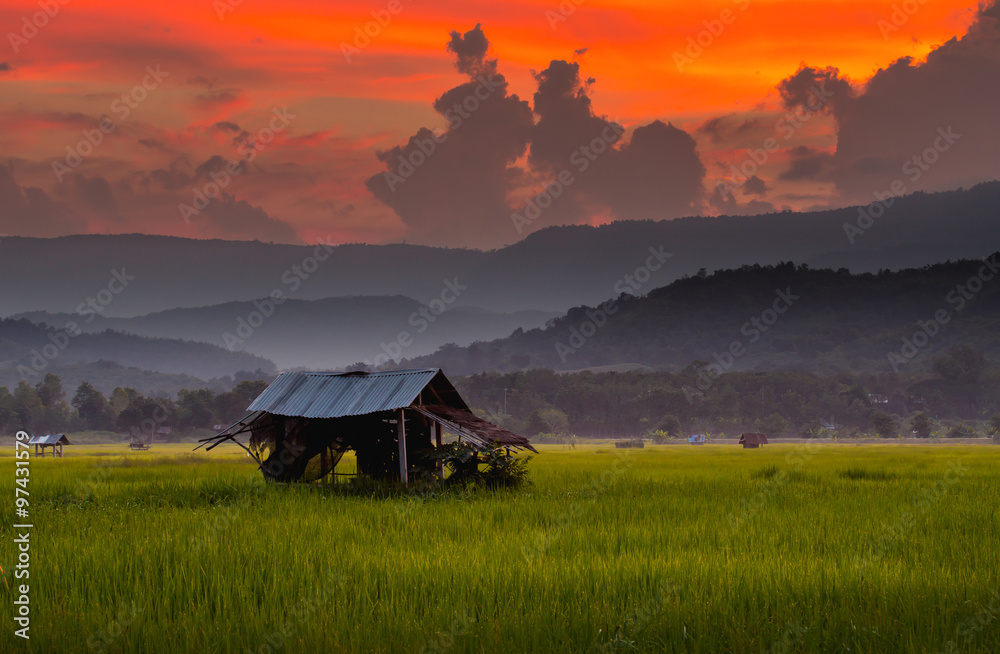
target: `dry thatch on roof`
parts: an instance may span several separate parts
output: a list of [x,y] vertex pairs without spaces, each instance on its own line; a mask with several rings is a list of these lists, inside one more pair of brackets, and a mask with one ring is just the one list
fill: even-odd
[[457,434],[466,436],[469,440],[478,441],[484,445],[499,445],[516,448],[522,448],[536,451],[527,439],[478,417],[469,410],[438,404],[412,407],[417,411],[432,419],[437,419]]

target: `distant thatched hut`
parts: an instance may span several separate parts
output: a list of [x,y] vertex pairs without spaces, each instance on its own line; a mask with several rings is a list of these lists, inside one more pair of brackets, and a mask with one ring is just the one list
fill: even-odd
[[745,433],[741,435],[739,442],[743,447],[745,449],[754,449],[769,443],[768,442],[767,436],[761,433]]
[[[380,479],[398,479],[407,482],[413,465],[423,453],[442,446],[442,428],[479,447],[502,446],[513,450],[534,449],[527,439],[476,417],[440,369],[422,369],[378,372],[292,372],[279,375],[248,408],[244,418],[205,441],[210,449],[230,439],[240,445],[257,461],[266,479],[278,481],[314,480],[329,476],[345,452],[353,449],[357,458],[358,474]],[[249,448],[239,442],[236,436],[249,433]]]

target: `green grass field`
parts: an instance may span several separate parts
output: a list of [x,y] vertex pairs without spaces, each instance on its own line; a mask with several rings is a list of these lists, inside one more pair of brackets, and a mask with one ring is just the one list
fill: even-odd
[[63,460],[32,459],[30,480],[31,542],[31,641],[14,637],[15,537],[13,447],[0,456],[0,486],[4,495],[2,651],[202,652],[561,652],[660,651],[719,652],[997,652],[1000,641],[1000,447],[829,445],[780,445],[745,451],[734,446],[659,446],[634,451],[595,446],[545,448],[530,464],[531,485],[522,490],[376,498],[345,495],[329,488],[267,485],[237,447],[192,454],[189,446],[163,446],[130,455],[123,446],[72,446]]

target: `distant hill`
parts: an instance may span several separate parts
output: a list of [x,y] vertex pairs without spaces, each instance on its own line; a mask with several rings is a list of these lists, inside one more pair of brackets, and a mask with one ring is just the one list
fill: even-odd
[[98,332],[108,329],[146,336],[174,338],[203,342],[264,357],[284,368],[340,369],[356,362],[383,363],[388,357],[427,355],[446,343],[464,344],[507,336],[516,329],[538,327],[559,314],[536,311],[523,311],[506,314],[468,307],[453,307],[440,299],[429,306],[403,296],[332,298],[312,301],[287,300],[278,305],[268,300],[229,303],[192,309],[175,309],[133,318],[106,318],[93,315],[89,324],[78,315],[31,312],[19,316],[38,322],[59,325],[75,320],[85,331]]
[[[859,208],[803,213],[786,212],[748,217],[693,217],[667,221],[617,222],[597,227],[567,226],[545,228],[506,248],[487,252],[408,245],[343,245],[329,249],[253,242],[202,241],[158,236],[76,236],[51,239],[4,237],[0,243],[0,314],[8,316],[28,311],[74,312],[90,298],[103,297],[102,314],[112,316],[135,316],[181,307],[201,307],[265,297],[275,290],[301,300],[348,296],[406,295],[426,304],[444,292],[447,279],[466,287],[453,306],[473,306],[503,313],[528,309],[560,312],[579,304],[593,304],[618,293],[614,289],[639,270],[644,283],[631,291],[640,294],[706,267],[709,271],[748,263],[773,264],[785,260],[861,272],[918,266],[950,259],[981,257],[1000,247],[1000,181],[968,189],[934,194],[917,193],[897,200],[882,213],[883,206],[871,207],[872,220],[860,219],[866,230],[857,233]],[[651,249],[673,255],[662,264],[651,257]],[[649,261],[658,269],[641,271]],[[116,274],[129,278],[127,287]]]
[[235,375],[238,371],[259,371],[272,375],[277,367],[269,360],[243,352],[231,352],[217,346],[175,339],[152,338],[121,333],[108,330],[97,333],[74,333],[67,331],[65,323],[57,327],[35,324],[27,320],[0,320],[0,385],[13,387],[23,378],[35,384],[48,372],[74,365],[107,362],[105,366],[131,368],[170,375],[183,375],[195,381]]
[[[546,328],[517,332],[508,338],[475,344],[464,348],[446,347],[434,354],[401,362],[398,367],[442,366],[454,374],[472,374],[494,370],[506,372],[534,368],[573,370],[627,364],[677,370],[697,360],[717,365],[720,371],[795,369],[826,373],[847,371],[919,370],[927,367],[933,355],[964,344],[985,353],[988,359],[1000,361],[1000,273],[993,273],[980,261],[959,261],[894,272],[851,274],[847,270],[813,269],[788,263],[775,266],[750,266],[682,279],[642,297],[623,295],[597,308],[576,307]],[[982,282],[976,275],[982,270],[993,278]],[[991,261],[1000,261],[1000,252]]]

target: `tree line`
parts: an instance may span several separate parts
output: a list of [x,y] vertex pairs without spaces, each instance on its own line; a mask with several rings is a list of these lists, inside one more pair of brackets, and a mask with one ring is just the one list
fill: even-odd
[[[718,373],[718,367],[697,359],[680,371],[560,373],[547,369],[450,377],[467,402],[482,416],[529,438],[612,437],[680,437],[695,433],[734,434],[755,430],[773,436],[812,436],[820,433],[933,436],[970,436],[1000,429],[1000,372],[981,352],[962,345],[932,360],[927,370],[898,373],[848,373],[821,374],[794,370]],[[0,434],[24,429],[32,434],[92,430],[112,431],[121,433],[148,432],[149,426],[168,427],[183,433],[235,422],[244,415],[246,407],[267,387],[268,380],[243,380],[231,390],[181,389],[174,399],[144,396],[133,388],[117,387],[108,397],[88,382],[82,382],[68,398],[57,375],[49,373],[36,385],[22,380],[12,392],[0,386]]]
[[680,437],[699,433],[736,434],[758,430],[771,436],[806,437],[821,434],[899,436],[981,436],[1000,428],[1000,370],[990,365],[981,352],[960,346],[933,360],[928,370],[903,373],[840,373],[824,375],[805,371],[728,372],[716,375],[717,369],[705,361],[695,361],[679,372],[582,372],[561,374],[544,368],[512,373],[484,373],[452,379],[467,402],[486,417],[530,438],[671,436]]
[[175,399],[145,396],[132,388],[116,387],[108,397],[88,382],[82,382],[69,398],[65,392],[59,375],[48,373],[35,386],[27,381],[20,381],[12,392],[6,387],[0,385],[0,433],[12,433],[21,430],[34,434],[86,431],[110,431],[125,434],[148,431],[151,425],[187,432],[197,429],[211,429],[217,424],[231,424],[244,416],[246,407],[267,387],[267,380],[243,380],[231,390],[216,393],[209,389],[181,389]]

